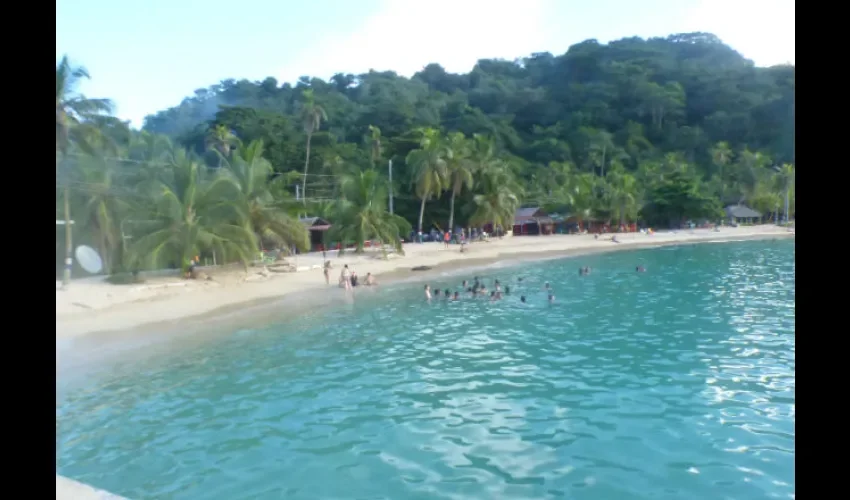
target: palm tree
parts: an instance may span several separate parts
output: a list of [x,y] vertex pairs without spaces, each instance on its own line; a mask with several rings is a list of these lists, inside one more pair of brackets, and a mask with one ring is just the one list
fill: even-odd
[[[389,242],[397,252],[403,253],[400,235],[411,230],[410,224],[402,217],[387,212],[387,193],[386,184],[374,168],[364,171],[344,175],[340,182],[341,197],[334,208],[334,222],[329,236],[341,242],[355,240],[357,253],[363,253],[365,241],[374,239],[380,242],[383,251],[384,244]],[[341,253],[345,247],[344,243],[340,248]]]
[[406,158],[406,164],[413,169],[412,182],[415,188],[415,192],[421,201],[418,223],[418,232],[421,233],[423,229],[424,210],[426,201],[431,197],[440,195],[444,189],[447,182],[447,161],[450,157],[451,151],[444,146],[437,130],[429,129],[420,129],[421,138],[419,148],[409,152]]
[[741,203],[755,196],[758,181],[766,166],[770,163],[770,159],[762,152],[753,152],[746,148],[738,155],[738,162],[736,163],[737,185],[740,196],[738,203]]
[[265,241],[286,249],[294,246],[302,252],[310,248],[309,232],[299,220],[277,206],[270,184],[273,168],[270,162],[263,157],[264,148],[262,140],[256,140],[234,151],[232,159],[222,171],[221,175],[226,176],[234,181],[239,188],[241,196],[237,201],[243,205],[242,210],[248,215],[249,226],[258,237],[261,250]]
[[785,222],[787,223],[790,219],[790,201],[791,193],[795,186],[795,168],[793,164],[785,163],[778,170],[779,176],[783,183],[785,194]]
[[108,162],[100,157],[89,156],[81,160],[78,167],[81,183],[86,188],[80,190],[76,198],[82,203],[75,210],[78,214],[77,219],[82,230],[91,232],[97,242],[99,251],[103,259],[106,271],[111,274],[117,272],[122,258],[123,236],[121,229],[121,219],[132,210],[133,193],[123,188],[115,180],[114,170]]
[[[66,160],[70,145],[74,143],[83,151],[91,150],[91,135],[96,135],[97,129],[89,125],[92,119],[112,111],[113,103],[106,99],[90,99],[77,92],[77,87],[81,80],[91,78],[83,67],[72,67],[67,56],[63,56],[56,69],[56,149],[61,155],[61,160]],[[64,222],[66,250],[65,268],[63,274],[63,287],[69,285],[71,276],[72,232],[70,210],[70,174],[64,168],[61,176],[59,170],[60,158],[57,154],[57,178],[62,178],[64,187]]]
[[210,250],[218,252],[226,260],[228,256],[237,258],[246,265],[258,252],[256,238],[251,229],[248,216],[242,204],[233,201],[241,198],[240,186],[227,176],[220,175],[209,181],[205,181],[199,163],[185,154],[178,154],[167,182],[160,182],[158,194],[138,217],[141,222],[135,227],[141,234],[128,250],[128,262],[134,269],[144,264],[161,267],[178,262],[185,269],[192,257],[204,251]]
[[450,190],[450,213],[448,225],[448,229],[452,230],[454,226],[455,202],[456,196],[460,194],[464,187],[468,189],[472,189],[474,182],[475,163],[470,156],[469,146],[467,140],[462,133],[457,132],[449,135],[446,146],[450,154],[447,155],[446,168]]
[[571,211],[577,218],[579,224],[581,225],[584,220],[592,216],[596,203],[596,193],[599,182],[599,178],[591,173],[582,173],[574,176],[571,182],[573,186],[571,190]]
[[371,155],[370,157],[372,168],[375,168],[377,161],[381,158],[382,152],[381,130],[377,126],[369,125],[369,143]]
[[536,192],[535,194],[537,199],[546,201],[542,204],[557,205],[572,205],[574,199],[576,186],[573,181],[575,168],[571,162],[551,162],[546,166],[541,166],[532,177],[532,184]]
[[612,134],[605,130],[594,130],[591,134],[591,141],[589,147],[589,155],[592,163],[596,166],[600,167],[600,176],[605,176],[605,168],[612,156],[615,147]]
[[473,198],[473,213],[470,219],[471,224],[480,225],[491,223],[494,227],[498,225],[504,228],[512,228],[516,211],[520,205],[519,196],[521,189],[504,163],[500,162],[495,162],[487,169],[481,173],[479,185],[481,194],[476,194]]
[[612,209],[619,217],[619,225],[624,225],[627,218],[634,217],[638,210],[638,203],[637,182],[634,176],[621,169],[609,170],[607,177],[606,190],[607,200],[610,204]]
[[128,157],[134,161],[145,162],[165,162],[170,161],[173,157],[174,147],[170,139],[166,136],[157,134],[153,134],[147,131],[142,131],[132,135],[130,139],[128,150]]
[[327,115],[324,109],[319,105],[315,103],[314,97],[312,89],[308,89],[303,92],[304,101],[302,105],[301,118],[304,131],[306,135],[306,149],[304,175],[301,195],[306,205],[306,187],[310,156],[311,140],[313,133],[320,129],[322,121],[327,119]]
[[107,99],[90,99],[77,92],[77,88],[81,80],[91,78],[85,68],[71,66],[67,56],[63,56],[56,69],[56,149],[65,155],[73,142],[83,150],[90,149],[86,139],[97,132],[96,128],[89,125],[94,121],[113,110],[113,103]]
[[711,150],[712,161],[718,169],[720,185],[721,190],[720,195],[721,202],[725,202],[725,191],[724,168],[731,163],[732,155],[732,151],[727,142],[721,141],[716,144]]
[[229,158],[230,153],[233,147],[238,147],[240,143],[239,139],[230,129],[223,125],[219,124],[212,127],[208,130],[205,139],[206,147],[216,151],[222,155],[225,159]]

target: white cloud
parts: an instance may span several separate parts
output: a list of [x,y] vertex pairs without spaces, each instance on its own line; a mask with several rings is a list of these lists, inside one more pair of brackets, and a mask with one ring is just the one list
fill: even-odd
[[786,63],[795,63],[795,0],[703,0],[692,11],[685,21],[685,31],[703,31],[713,33],[759,66],[767,66]]
[[277,74],[281,81],[293,82],[304,74],[326,79],[338,72],[359,74],[372,69],[379,71],[392,70],[404,76],[410,76],[431,62],[437,62],[451,72],[468,72],[480,58],[513,58],[548,49],[544,32],[546,5],[550,0],[526,0],[519,2],[508,0],[443,0],[413,1],[385,0],[381,9],[352,33],[330,36],[312,48],[308,48],[295,62]]

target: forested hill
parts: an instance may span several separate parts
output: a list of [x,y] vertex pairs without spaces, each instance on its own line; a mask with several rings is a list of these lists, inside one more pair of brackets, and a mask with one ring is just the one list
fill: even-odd
[[[396,162],[401,212],[413,218],[418,206],[408,183],[411,177],[404,164],[405,155],[418,144],[418,135],[410,132],[418,127],[492,136],[510,160],[524,193],[523,204],[535,204],[547,188],[532,184],[553,181],[553,167],[603,176],[614,167],[637,173],[645,163],[685,162],[707,182],[714,176],[720,203],[755,200],[755,171],[794,161],[794,65],[759,68],[712,34],[694,33],[648,39],[628,38],[606,44],[591,40],[574,45],[564,54],[537,53],[518,61],[480,60],[469,74],[448,74],[439,64],[431,64],[409,79],[388,71],[357,75],[336,73],[329,81],[305,76],[294,86],[268,78],[261,82],[227,80],[197,92],[178,106],[145,118],[144,130],[168,135],[201,155],[208,146],[209,130],[221,124],[245,143],[261,138],[266,146],[266,156],[278,172],[303,171],[306,146],[302,109],[306,99],[318,104],[326,114],[312,140],[310,175],[333,177],[335,164],[369,165],[369,126],[378,127],[383,138],[383,158]],[[774,212],[773,201],[764,201],[761,210]],[[440,200],[435,217],[440,217],[447,200]],[[321,181],[311,192],[325,191]]]
[[370,124],[380,128],[384,137],[396,137],[419,125],[472,134],[492,131],[511,152],[531,162],[572,161],[582,166],[588,162],[586,142],[591,138],[609,131],[612,141],[635,161],[661,151],[681,151],[698,162],[709,163],[708,150],[719,141],[727,141],[733,150],[744,147],[767,152],[778,162],[794,162],[794,91],[795,69],[792,65],[758,68],[712,34],[692,33],[652,39],[628,38],[602,45],[592,39],[575,45],[564,54],[537,53],[518,61],[482,60],[467,74],[447,74],[439,64],[430,64],[410,79],[388,72],[371,72],[363,75],[335,74],[329,81],[305,76],[295,85],[280,84],[272,77],[260,82],[227,80],[197,92],[178,106],[147,117],[144,129],[177,137],[191,143],[201,141],[210,120],[232,127],[243,140],[264,136],[275,166],[286,170],[299,168],[303,154],[296,116],[302,92],[310,87],[329,117],[323,128],[329,134],[323,143],[346,142],[360,143]]

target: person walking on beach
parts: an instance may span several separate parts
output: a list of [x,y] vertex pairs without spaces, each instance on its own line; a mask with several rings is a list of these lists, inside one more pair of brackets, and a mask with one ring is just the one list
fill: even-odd
[[449,248],[450,238],[451,240],[451,235],[450,231],[446,231],[444,234],[443,238],[444,240],[444,246],[447,250]]

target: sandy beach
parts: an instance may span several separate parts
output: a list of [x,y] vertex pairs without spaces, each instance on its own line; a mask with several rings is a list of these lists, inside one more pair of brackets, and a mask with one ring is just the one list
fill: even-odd
[[439,272],[509,259],[537,259],[687,243],[795,237],[795,233],[773,225],[745,227],[724,227],[718,231],[703,229],[656,233],[652,235],[633,233],[617,235],[618,243],[610,242],[610,235],[600,236],[598,240],[591,235],[564,235],[508,237],[469,244],[461,254],[458,245],[452,245],[447,249],[440,243],[405,244],[405,255],[383,259],[380,252],[369,250],[360,255],[348,253],[339,258],[336,252],[328,252],[327,257],[332,263],[331,284],[326,286],[321,268],[323,256],[319,253],[288,257],[287,261],[297,266],[298,271],[289,273],[261,273],[263,268],[249,268],[248,273],[237,267],[206,270],[212,277],[211,281],[184,280],[177,276],[145,276],[145,283],[130,285],[107,284],[102,277],[74,280],[68,290],[56,290],[56,340],[73,338],[92,333],[125,330],[201,316],[209,318],[220,312],[236,311],[254,302],[282,297],[295,292],[326,290],[328,296],[343,296],[346,292],[337,286],[340,271],[345,263],[356,270],[361,280],[370,272],[377,277],[379,284],[415,276],[427,277],[428,273],[410,271],[415,266],[430,266]]

